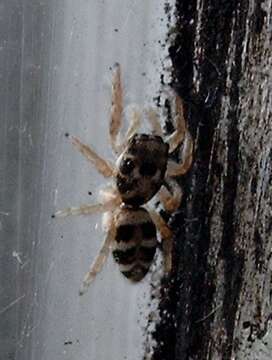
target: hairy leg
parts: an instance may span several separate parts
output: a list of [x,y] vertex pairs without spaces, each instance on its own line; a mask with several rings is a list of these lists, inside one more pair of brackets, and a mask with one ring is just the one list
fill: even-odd
[[154,210],[148,209],[149,212],[151,217],[155,224],[157,229],[159,232],[161,236],[163,252],[164,262],[164,268],[167,273],[171,271],[172,267],[172,255],[173,239],[173,235],[172,231],[164,220],[159,213],[158,213]]
[[107,161],[101,157],[92,149],[87,145],[83,143],[77,138],[73,136],[69,136],[69,139],[70,137],[72,143],[77,150],[82,153],[85,158],[94,165],[98,172],[107,178],[110,177],[114,176],[114,166]]
[[174,118],[175,126],[175,131],[167,138],[167,142],[168,142],[170,147],[169,150],[170,153],[174,151],[183,140],[185,135],[186,128],[186,124],[184,116],[184,110],[182,101],[180,97],[176,95],[175,98],[175,114]]
[[110,252],[112,241],[113,243],[114,235],[113,227],[112,225],[108,232],[100,250],[97,256],[91,266],[89,270],[84,277],[82,285],[79,291],[79,295],[83,295],[87,290],[92,281],[94,280],[96,276],[102,269],[107,259]]
[[94,204],[84,204],[78,207],[72,207],[66,208],[62,210],[57,211],[56,213],[52,215],[52,218],[58,217],[63,218],[61,217],[66,217],[72,215],[89,215],[101,212],[105,212],[115,210],[113,209],[117,207],[120,205],[121,201],[119,197],[112,194],[108,195],[108,199],[104,193],[104,195],[104,201],[100,203]]
[[111,115],[109,131],[110,135],[110,139],[111,145],[115,153],[118,154],[121,152],[121,146],[118,141],[118,137],[122,125],[123,115],[123,92],[121,80],[121,70],[119,64],[115,64],[115,68],[113,76],[112,85],[112,98]]
[[139,111],[138,111],[134,106],[131,111],[131,118],[130,116],[131,121],[128,129],[123,142],[122,146],[122,150],[123,150],[125,145],[130,137],[134,135],[137,131],[139,128],[141,124],[141,115]]
[[147,112],[147,118],[150,124],[152,129],[152,133],[161,137],[163,137],[163,133],[162,128],[160,123],[158,114],[157,113],[154,109],[150,108],[148,108],[146,114]]
[[167,212],[172,213],[178,209],[181,203],[183,194],[182,190],[180,186],[174,179],[166,178],[165,181],[170,187],[171,191],[170,192],[166,186],[162,186],[158,193],[158,197],[164,208]]
[[167,177],[174,177],[183,175],[188,171],[191,166],[193,157],[193,141],[189,131],[186,130],[185,137],[182,148],[181,149],[181,161],[179,162],[175,162],[171,160],[168,161],[166,176]]

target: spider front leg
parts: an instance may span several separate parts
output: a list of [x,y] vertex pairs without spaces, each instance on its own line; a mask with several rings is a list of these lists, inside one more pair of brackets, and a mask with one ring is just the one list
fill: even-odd
[[163,138],[163,131],[160,123],[158,113],[152,108],[148,108],[146,112],[147,114],[147,118],[151,126],[152,132],[152,134],[159,136],[162,138]]
[[121,80],[121,73],[120,64],[116,63],[112,83],[112,97],[111,116],[109,130],[111,146],[115,153],[119,155],[122,150],[122,147],[119,142],[118,136],[122,125],[123,115],[123,92]]
[[104,176],[106,178],[114,176],[114,166],[109,162],[105,160],[101,157],[92,149],[87,145],[83,143],[77,138],[73,136],[69,136],[69,138],[76,149],[83,154],[86,159],[94,165],[98,172]]
[[126,144],[130,137],[134,135],[137,131],[139,128],[141,124],[141,115],[139,110],[134,106],[133,106],[131,110],[130,120],[130,124],[128,129],[125,135],[124,140],[122,144],[122,150],[124,149]]
[[131,121],[127,133],[126,133],[123,141],[120,141],[119,136],[123,121],[123,111],[124,113],[123,104],[123,90],[121,80],[121,72],[120,65],[116,63],[112,84],[112,97],[111,118],[109,130],[110,136],[110,140],[113,151],[118,155],[123,151],[128,139],[137,131],[141,124],[140,113],[135,107],[132,108]]

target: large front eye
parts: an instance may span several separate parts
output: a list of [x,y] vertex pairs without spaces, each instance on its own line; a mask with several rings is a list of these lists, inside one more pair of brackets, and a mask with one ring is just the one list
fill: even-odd
[[120,170],[122,174],[127,175],[131,173],[135,166],[135,165],[132,159],[123,159],[121,162],[120,166]]
[[139,171],[142,176],[147,176],[151,177],[155,175],[157,170],[157,168],[156,164],[150,161],[144,161],[140,167]]

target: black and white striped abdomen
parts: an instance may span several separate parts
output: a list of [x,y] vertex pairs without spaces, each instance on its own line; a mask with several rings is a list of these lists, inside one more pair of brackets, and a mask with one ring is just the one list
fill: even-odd
[[118,263],[121,273],[132,281],[140,281],[147,273],[153,260],[156,250],[157,245],[156,228],[147,210],[143,208],[125,208],[127,207],[119,209],[114,218],[116,230],[113,251],[114,260]]

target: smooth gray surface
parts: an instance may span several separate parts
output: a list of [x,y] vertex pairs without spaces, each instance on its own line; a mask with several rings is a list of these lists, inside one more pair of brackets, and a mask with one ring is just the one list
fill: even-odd
[[156,0],[142,1],[106,0],[23,1],[7,0],[0,3],[0,75],[1,79],[0,184],[1,193],[0,218],[0,360],[44,360],[77,359],[138,360],[142,358],[144,336],[141,329],[146,323],[150,273],[141,284],[132,286],[119,273],[111,258],[86,295],[81,298],[77,294],[83,277],[98,250],[103,237],[99,216],[84,218],[71,218],[55,221],[50,218],[55,210],[68,206],[95,201],[99,189],[105,182],[72,147],[64,136],[65,131],[74,134],[93,145],[101,155],[113,158],[108,143],[108,124],[110,104],[111,67],[116,61],[121,62],[125,87],[126,103],[153,104],[152,98],[158,94],[160,83],[161,61],[167,62],[159,41],[164,41],[166,30],[166,19],[163,8],[165,2]]

